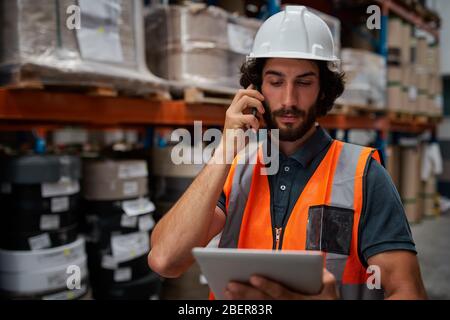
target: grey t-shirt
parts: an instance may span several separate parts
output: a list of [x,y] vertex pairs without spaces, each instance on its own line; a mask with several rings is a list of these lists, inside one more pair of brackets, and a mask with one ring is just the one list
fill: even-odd
[[[371,159],[368,165],[365,183],[365,204],[360,221],[359,232],[359,255],[362,261],[363,265],[367,266],[367,259],[379,253],[394,250],[407,250],[416,253],[415,245],[413,241],[411,232],[400,197],[387,171],[376,161]],[[316,131],[306,143],[290,157],[280,154],[280,168],[277,174],[269,176],[269,182],[274,222],[278,226],[283,225],[283,220],[287,219],[302,191],[331,146],[332,139],[324,129],[318,126]],[[223,191],[216,206],[226,212],[225,206],[226,200]]]

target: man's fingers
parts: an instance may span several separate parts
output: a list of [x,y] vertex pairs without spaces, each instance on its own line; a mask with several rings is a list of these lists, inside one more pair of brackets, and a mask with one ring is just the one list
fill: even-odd
[[252,276],[250,279],[250,283],[255,287],[274,299],[289,299],[291,296],[290,292],[285,288],[276,282],[267,279],[262,277],[256,276]]
[[247,114],[241,116],[245,125],[254,129],[257,130],[259,129],[259,122],[257,118],[253,115],[251,114]]
[[234,111],[238,112],[242,112],[248,108],[255,107],[261,114],[265,112],[263,105],[261,101],[253,97],[247,96],[248,95],[244,96],[236,103]]
[[242,97],[247,96],[252,97],[260,101],[264,101],[264,97],[259,91],[252,89],[239,89],[232,102],[231,107],[234,107]]
[[230,282],[226,288],[225,295],[228,299],[249,300],[259,300],[270,299],[270,297],[259,290],[256,289],[251,286],[240,283],[234,282]]

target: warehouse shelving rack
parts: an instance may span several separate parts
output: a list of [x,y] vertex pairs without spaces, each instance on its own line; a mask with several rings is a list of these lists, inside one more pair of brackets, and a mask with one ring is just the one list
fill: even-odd
[[[195,121],[201,120],[205,126],[222,127],[225,116],[226,106],[217,104],[205,103],[188,103],[183,100],[166,100],[161,101],[142,98],[98,96],[92,96],[80,93],[56,91],[49,91],[44,89],[18,89],[0,88],[0,131],[37,130],[43,132],[68,125],[101,128],[140,128],[164,126],[192,126]],[[387,112],[355,114],[331,114],[319,120],[322,126],[329,129],[372,129],[378,132],[381,139],[387,139],[390,132],[418,133],[428,130],[435,131],[439,119],[433,118],[421,119],[417,117],[412,117],[408,120],[392,119]],[[438,39],[438,30],[427,24],[418,16],[408,11],[392,0],[375,0],[371,3],[379,4],[382,9],[382,32],[380,36],[380,50],[382,54],[387,55],[387,25],[389,13],[394,13],[409,22],[431,33]]]

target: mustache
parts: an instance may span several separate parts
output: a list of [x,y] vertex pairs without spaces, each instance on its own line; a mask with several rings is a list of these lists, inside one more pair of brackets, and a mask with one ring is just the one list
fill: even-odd
[[306,116],[306,112],[303,110],[295,108],[290,108],[292,109],[282,109],[272,112],[272,116],[274,117],[289,116],[300,117],[304,117]]

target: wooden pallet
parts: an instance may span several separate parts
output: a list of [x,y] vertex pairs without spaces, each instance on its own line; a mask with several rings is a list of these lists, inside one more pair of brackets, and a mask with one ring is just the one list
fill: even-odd
[[146,98],[154,100],[160,100],[165,101],[171,98],[170,94],[167,90],[157,87],[151,89],[145,87],[144,83],[141,87],[146,89],[139,92],[133,88],[123,88],[114,84],[110,84],[104,79],[97,84],[86,82],[86,78],[75,78],[71,79],[61,78],[61,79],[53,77],[47,78],[44,70],[42,75],[35,71],[25,68],[12,72],[4,72],[0,74],[0,88],[12,90],[45,90],[55,92],[66,92],[82,94],[93,96],[108,97],[116,97],[121,96]]
[[348,115],[353,116],[355,116],[368,115],[366,116],[375,115],[383,112],[383,110],[370,106],[358,105],[340,104],[336,104],[331,111],[330,114]]
[[188,103],[192,103],[190,104],[197,103],[216,104],[223,105],[230,105],[234,97],[235,93],[231,91],[227,92],[219,90],[209,89],[194,87],[185,87],[184,90],[184,100]]
[[418,124],[422,124],[437,123],[441,121],[442,117],[425,114],[412,113],[395,111],[389,111],[387,114],[389,119],[394,121],[403,122],[413,122]]

